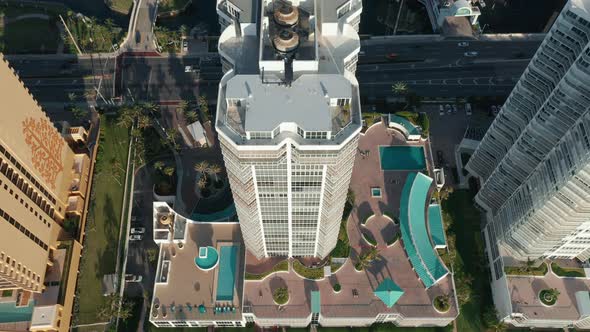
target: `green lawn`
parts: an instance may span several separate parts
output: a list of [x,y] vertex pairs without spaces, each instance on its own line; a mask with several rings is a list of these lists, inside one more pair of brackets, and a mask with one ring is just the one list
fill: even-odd
[[161,12],[167,12],[175,10],[181,10],[192,0],[160,0],[159,4],[158,5],[158,11]]
[[309,268],[300,263],[296,258],[293,262],[293,269],[294,269],[296,273],[305,278],[312,279],[317,280],[315,279],[320,279],[324,277],[323,268],[324,267],[313,268]]
[[117,246],[119,238],[120,219],[123,197],[123,188],[127,158],[129,137],[128,130],[115,125],[114,121],[102,116],[101,127],[101,137],[92,191],[93,195],[90,205],[83,253],[77,292],[79,296],[79,312],[77,316],[79,324],[97,322],[96,313],[97,309],[103,302],[101,283],[103,275],[114,273],[117,259]]
[[508,275],[514,275],[537,276],[543,276],[547,273],[548,269],[547,264],[543,263],[538,267],[534,267],[528,268],[525,266],[521,267],[507,266],[504,267],[504,272]]
[[59,32],[53,19],[48,20],[37,18],[22,19],[24,20],[15,21],[5,25],[3,29],[0,29],[0,40],[4,45],[3,52],[7,54],[38,53],[56,53],[60,38]]
[[111,1],[106,1],[109,7],[113,10],[120,13],[125,14],[125,15],[129,13],[132,7],[133,1],[134,0],[109,0]]
[[480,213],[475,208],[472,201],[475,194],[467,190],[457,190],[442,204],[443,208],[445,224],[448,224],[447,238],[450,252],[445,258],[445,262],[454,261],[455,281],[460,304],[460,314],[457,320],[457,331],[485,331],[486,329],[482,320],[483,311],[492,310],[491,290],[488,281],[488,272],[484,268],[483,243],[480,233]]
[[582,268],[565,268],[560,266],[556,263],[552,263],[551,266],[552,271],[557,275],[563,277],[577,277],[584,278],[585,276],[584,269]]

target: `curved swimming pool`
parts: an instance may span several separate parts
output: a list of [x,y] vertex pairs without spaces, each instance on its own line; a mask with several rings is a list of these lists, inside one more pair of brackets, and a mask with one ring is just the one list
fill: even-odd
[[208,246],[206,247],[200,247],[198,255],[195,259],[195,264],[201,269],[206,271],[214,268],[217,264],[219,260],[219,255],[217,251],[214,247]]

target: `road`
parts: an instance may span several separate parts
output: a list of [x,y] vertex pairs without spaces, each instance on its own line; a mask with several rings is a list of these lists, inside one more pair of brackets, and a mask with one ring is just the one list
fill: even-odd
[[[459,47],[456,41],[437,41],[425,40],[397,42],[390,40],[363,42],[362,53],[359,57],[357,76],[361,89],[361,95],[369,100],[391,97],[391,85],[399,81],[406,82],[412,91],[424,96],[439,97],[505,95],[509,93],[520,76],[540,43],[537,39],[530,41],[470,41],[468,47]],[[115,71],[115,58],[93,56],[77,59],[73,56],[49,58],[39,57],[23,59],[17,56],[7,58],[19,73],[25,84],[41,103],[53,103],[67,101],[68,93],[73,92],[81,96],[86,91],[100,87],[101,95],[108,100],[113,96],[113,83],[117,80],[118,94],[136,100],[149,100],[168,102],[194,98],[201,93],[215,99],[221,70],[216,54],[204,53],[181,57],[169,56],[138,56],[120,55],[119,68]],[[186,66],[194,66],[200,63],[200,73],[184,71]],[[468,51],[479,52],[473,59],[463,55]],[[387,54],[396,53],[395,59],[388,59]]]

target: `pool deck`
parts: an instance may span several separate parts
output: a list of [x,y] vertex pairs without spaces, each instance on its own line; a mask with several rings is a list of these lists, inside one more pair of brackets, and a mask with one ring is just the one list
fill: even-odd
[[[170,260],[170,264],[167,283],[156,283],[154,289],[153,302],[150,314],[152,321],[163,320],[241,320],[241,309],[243,286],[241,281],[244,271],[244,251],[239,224],[235,223],[214,224],[202,223],[187,223],[187,238],[182,249],[175,244],[162,244],[161,248],[159,265],[162,265],[162,257]],[[196,266],[195,259],[199,253],[198,248],[204,246],[213,246],[219,251],[220,246],[238,245],[239,247],[236,271],[236,280],[233,301],[216,301],[216,294],[219,264],[211,270],[205,272]],[[231,305],[236,307],[236,312],[219,314],[215,314],[213,309],[216,304]],[[207,313],[199,313],[197,305],[205,305]],[[159,304],[159,309],[154,309],[154,304]],[[189,303],[193,309],[188,310]],[[170,309],[173,304],[176,310]],[[153,315],[157,312],[158,316]]]
[[[439,313],[431,306],[435,296],[453,293],[452,275],[448,275],[427,290],[414,272],[400,241],[387,248],[385,237],[398,228],[387,217],[383,216],[384,212],[398,216],[401,191],[408,172],[404,171],[381,171],[379,153],[379,145],[399,145],[424,146],[424,150],[429,153],[427,142],[417,143],[406,143],[402,134],[393,130],[387,130],[383,124],[377,124],[370,128],[361,138],[359,144],[359,151],[370,151],[364,159],[357,153],[350,187],[355,193],[356,203],[347,224],[347,228],[351,246],[351,255],[354,259],[369,246],[362,237],[360,232],[365,228],[371,232],[377,241],[382,260],[374,262],[371,267],[359,273],[354,268],[354,264],[350,258],[332,277],[316,280],[303,279],[293,271],[291,264],[288,272],[278,272],[258,281],[246,280],[244,290],[244,306],[259,318],[269,319],[276,318],[303,318],[311,315],[311,292],[319,290],[321,295],[321,315],[327,318],[350,317],[374,317],[380,313],[400,313],[406,318],[434,318],[449,322],[458,315],[458,310],[453,301],[449,312]],[[374,295],[374,291],[384,278],[390,278],[404,290],[404,294],[392,308],[388,308]],[[282,259],[278,258],[265,259],[260,261],[247,254],[247,268],[249,272],[253,271],[260,272],[267,270]],[[272,299],[272,290],[285,285],[289,288],[289,303],[279,308]],[[382,187],[382,197],[376,198],[371,197],[371,187]],[[342,287],[342,291],[336,294],[331,287],[338,282]],[[365,225],[361,225],[362,217],[375,214]],[[431,170],[430,159],[427,159],[427,167]],[[358,296],[353,295],[352,289],[357,289]]]

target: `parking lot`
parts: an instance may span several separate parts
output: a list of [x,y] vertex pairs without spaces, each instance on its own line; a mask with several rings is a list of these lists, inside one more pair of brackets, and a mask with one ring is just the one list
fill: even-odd
[[[453,103],[431,104],[425,104],[421,106],[419,111],[428,113],[430,120],[430,136],[433,155],[435,166],[439,167],[443,166],[445,170],[447,184],[455,184],[452,168],[456,168],[455,151],[456,147],[461,141],[467,128],[480,128],[487,130],[494,118],[489,112],[489,107],[479,107],[472,104],[472,114],[467,116],[464,104],[456,104],[456,113],[453,108]],[[440,165],[438,155],[442,155],[443,165]],[[445,106],[448,104],[450,106],[450,114]],[[439,112],[441,104],[443,107],[443,112]]]

